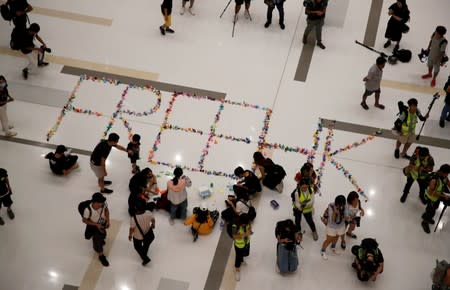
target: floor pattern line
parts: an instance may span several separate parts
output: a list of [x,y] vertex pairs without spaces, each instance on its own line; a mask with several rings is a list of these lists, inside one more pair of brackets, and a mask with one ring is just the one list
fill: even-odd
[[34,13],[46,16],[54,17],[63,19],[92,24],[106,26],[112,26],[113,19],[111,19],[92,16],[76,13],[47,8],[34,6],[32,12],[30,13]]

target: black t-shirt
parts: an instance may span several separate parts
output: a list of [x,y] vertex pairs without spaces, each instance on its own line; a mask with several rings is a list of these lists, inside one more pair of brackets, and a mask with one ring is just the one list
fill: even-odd
[[247,174],[249,175],[244,178],[244,184],[252,193],[259,192],[262,190],[261,184],[258,178],[252,171],[246,170],[245,172],[249,173]]
[[66,163],[67,165],[67,157],[64,155],[63,154],[60,158],[56,158],[54,153],[51,152],[46,155],[46,158],[49,159],[49,164],[52,171],[53,172],[56,174],[61,174],[65,173],[62,171],[67,168]]
[[448,105],[450,105],[450,93],[448,92],[447,91],[447,90],[450,85],[450,76],[444,87],[444,91],[446,92],[446,96],[444,102]]
[[21,49],[22,53],[27,54],[33,52],[30,50],[26,48],[32,47],[34,48],[35,47],[34,40],[35,36],[30,34],[28,29],[21,29],[17,27],[14,29],[18,29],[17,34],[19,45]]
[[[328,0],[323,0],[319,3],[318,3],[314,0],[308,0],[306,4],[306,9],[309,10],[315,11],[320,10],[322,10],[326,8],[328,3]],[[307,19],[310,20],[316,20],[325,18],[325,13],[321,15],[313,14],[307,14]]]
[[[410,12],[408,8],[409,7],[403,6],[400,8],[397,4],[396,2],[389,7],[389,10],[392,10],[395,16],[402,18],[402,19],[401,23],[405,23],[409,20],[410,16]],[[390,17],[393,18],[393,16]]]
[[101,164],[101,160],[102,158],[106,159],[108,157],[113,146],[111,146],[109,145],[107,140],[103,140],[99,143],[98,143],[91,155],[91,159],[90,157],[91,163],[92,163],[97,166],[100,166]]
[[173,4],[171,3],[174,1],[170,0],[163,0],[163,4],[162,2],[161,7],[164,8],[171,9]]
[[128,156],[129,158],[138,159],[140,158],[139,155],[140,144],[139,143],[135,144],[131,142],[129,142],[127,146],[127,151],[132,151],[132,154],[128,153]]
[[9,190],[7,186],[6,181],[7,177],[1,177],[0,180],[0,198],[3,195],[7,194],[9,191]]
[[15,16],[16,11],[24,11],[30,6],[28,2],[25,0],[12,0],[9,5],[10,5],[11,10]]
[[141,171],[137,173],[130,179],[129,186],[129,188],[131,193],[135,194],[139,193],[140,189],[142,188],[146,188],[147,186],[148,181],[148,177],[146,173],[142,171]]

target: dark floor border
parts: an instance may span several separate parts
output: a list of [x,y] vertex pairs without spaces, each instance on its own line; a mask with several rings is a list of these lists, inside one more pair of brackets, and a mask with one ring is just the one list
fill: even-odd
[[311,32],[306,44],[304,44],[301,53],[297,67],[294,78],[295,81],[306,82],[306,81],[311,63],[314,50],[316,41],[315,33]]
[[221,233],[210,268],[204,288],[204,290],[216,290],[220,289],[223,278],[231,250],[232,246],[232,239],[228,235],[228,234],[225,228]]
[[[351,123],[344,122],[325,119],[322,119],[322,123],[325,128],[332,123],[334,129],[344,131],[361,134],[368,135],[375,135],[378,137],[395,140],[397,140],[397,136],[393,134],[391,129],[386,129],[367,126]],[[424,145],[437,147],[446,149],[450,149],[450,140],[431,137],[425,136],[421,136],[420,139],[415,141],[415,144],[419,144]]]
[[377,34],[379,26],[380,18],[382,10],[383,4],[383,0],[372,0],[372,1],[367,24],[363,43],[368,46],[373,47],[375,44]]
[[62,289],[63,290],[78,290],[79,288],[80,287],[65,284],[64,285]]
[[134,78],[121,75],[106,73],[98,71],[74,67],[68,66],[64,66],[61,71],[61,73],[79,76],[82,75],[87,75],[95,77],[116,79],[122,82],[122,83],[140,85],[138,86],[150,85],[155,88],[162,91],[187,93],[191,95],[202,96],[217,100],[222,100],[226,98],[226,93],[218,92],[196,88],[189,87],[183,86],[167,83],[149,80]]

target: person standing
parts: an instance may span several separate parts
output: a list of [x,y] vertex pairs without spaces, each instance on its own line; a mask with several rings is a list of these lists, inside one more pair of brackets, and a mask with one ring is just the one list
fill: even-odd
[[406,175],[407,179],[400,201],[403,203],[405,202],[414,181],[417,181],[419,185],[419,197],[424,205],[426,201],[424,194],[426,189],[428,185],[428,175],[433,171],[434,165],[434,160],[430,154],[429,149],[425,147],[417,147],[412,157],[411,157],[409,165],[403,169],[404,174]]
[[139,154],[140,152],[140,135],[136,134],[133,134],[132,139],[128,144],[127,147],[128,156],[132,165],[132,174],[133,174],[137,173],[140,169],[138,165],[137,167],[137,162],[140,158]]
[[180,167],[176,167],[174,171],[174,178],[167,182],[168,199],[171,203],[169,222],[172,226],[174,223],[174,221],[179,211],[180,219],[184,221],[187,216],[187,206],[188,204],[186,187],[190,187],[192,183],[189,177],[183,175],[183,171]]
[[114,191],[105,187],[105,185],[109,185],[113,182],[103,179],[107,176],[106,165],[106,160],[110,153],[112,146],[122,151],[127,152],[126,148],[118,144],[119,139],[120,139],[119,135],[115,133],[110,133],[107,140],[103,140],[98,143],[95,148],[91,155],[90,162],[90,166],[92,170],[95,174],[98,179],[98,184],[100,188],[100,192],[109,194]]
[[249,11],[251,0],[235,0],[235,11],[234,22],[235,24],[238,19],[238,14],[241,8],[242,4],[246,3],[245,4],[245,8],[244,15],[246,19],[250,19],[251,21],[251,17]]
[[148,256],[148,252],[150,245],[155,238],[153,230],[155,227],[155,219],[152,213],[146,210],[146,205],[144,201],[136,203],[136,213],[130,220],[130,225],[128,239],[133,242],[134,247],[136,251],[142,259],[142,265],[144,266],[152,260]]
[[[407,101],[408,107],[408,111],[402,112],[399,118],[402,122],[401,131],[397,139],[395,153],[394,151],[394,156],[397,160],[400,157],[409,159],[411,157],[407,155],[407,151],[413,142],[414,142],[416,125],[418,123],[418,119],[424,122],[429,116],[429,112],[423,117],[420,111],[417,107],[418,103],[417,99],[412,98]],[[404,144],[403,149],[400,155],[400,148],[401,144]]]
[[318,236],[313,218],[314,194],[311,190],[309,182],[307,179],[302,179],[298,184],[296,189],[292,192],[291,197],[293,205],[293,211],[295,219],[295,224],[297,232],[302,233],[301,227],[301,223],[302,215],[304,216],[312,232],[313,237],[314,241],[318,241]]
[[375,93],[375,104],[374,106],[380,109],[385,109],[385,106],[379,103],[380,95],[381,90],[380,89],[381,82],[384,68],[386,63],[386,59],[380,55],[376,60],[375,64],[371,66],[366,77],[362,80],[365,82],[365,91],[362,98],[361,106],[366,110],[370,109],[366,103],[367,97]]
[[444,106],[440,117],[439,126],[442,128],[446,127],[445,126],[445,120],[448,121],[450,121],[450,75],[444,87],[444,92],[445,90],[446,96],[444,102]]
[[164,35],[167,33],[172,33],[176,32],[174,30],[170,28],[171,24],[171,17],[173,2],[172,0],[163,0],[163,2],[161,5],[161,11],[163,16],[164,22],[164,24],[159,27],[160,29],[161,34]]
[[[12,198],[11,200],[12,190],[11,185],[10,185],[8,177],[7,170],[0,168],[0,210],[3,205],[7,208],[7,213],[8,217],[12,220],[16,217],[11,207],[13,203]],[[5,223],[2,217],[0,215],[0,225],[4,225]]]
[[247,214],[242,214],[238,217],[237,222],[232,225],[232,237],[234,242],[234,246],[236,254],[235,261],[235,277],[236,281],[240,281],[240,266],[244,261],[244,257],[249,256],[250,250],[250,237],[252,233],[249,219]]
[[182,0],[182,7],[180,11],[180,15],[184,15],[185,11],[185,6],[187,2],[190,2],[189,8],[188,9],[189,13],[193,16],[195,16],[195,13],[192,11],[194,3],[195,0]]
[[271,25],[272,19],[272,15],[273,11],[276,7],[279,13],[279,24],[281,29],[283,30],[285,29],[284,20],[284,4],[285,0],[272,0],[265,4],[267,4],[267,20],[264,26],[266,28],[267,28]]
[[98,258],[102,265],[106,267],[109,266],[109,262],[103,252],[103,246],[104,246],[107,233],[106,229],[110,227],[110,219],[109,210],[106,201],[106,199],[101,193],[97,192],[92,195],[91,203],[85,208],[84,208],[82,221],[87,225],[85,233],[86,240],[92,238],[94,251],[98,254]]
[[302,234],[297,231],[293,221],[290,219],[277,222],[275,230],[275,234],[277,241],[277,264],[280,274],[293,273],[297,271],[298,264],[298,260],[297,245],[300,244],[302,238]]
[[324,260],[328,260],[326,253],[326,248],[331,244],[332,253],[337,254],[336,249],[336,244],[340,236],[342,240],[341,248],[346,249],[345,240],[345,235],[346,231],[345,221],[349,219],[348,216],[348,209],[346,206],[346,199],[344,195],[340,195],[335,198],[334,203],[330,203],[325,211],[324,216],[321,218],[326,225],[326,238],[322,245],[321,251],[321,255]]
[[349,221],[345,223],[348,224],[348,228],[346,233],[346,237],[347,236],[353,239],[356,239],[357,237],[353,232],[355,229],[355,227],[359,227],[360,223],[361,217],[363,217],[365,213],[363,208],[361,207],[361,203],[359,198],[359,194],[354,191],[352,191],[348,194],[347,199],[347,208],[349,219]]
[[0,121],[2,126],[2,130],[4,131],[6,137],[13,137],[17,135],[17,132],[11,131],[12,128],[13,130],[13,126],[9,124],[7,113],[7,104],[13,101],[15,101],[14,100],[9,94],[7,82],[4,76],[0,74]]
[[28,15],[26,14],[30,12],[34,9],[33,8],[27,1],[28,0],[10,0],[9,3],[12,15],[12,19],[14,26],[22,29],[26,29],[26,25],[28,20]]
[[305,13],[307,16],[307,26],[304,32],[302,40],[303,44],[307,44],[307,39],[309,35],[313,28],[315,29],[317,45],[319,47],[322,49],[326,48],[322,42],[322,30],[324,23],[325,16],[328,0],[305,0],[304,4],[306,8],[305,9]]
[[401,40],[403,33],[408,31],[409,28],[406,26],[406,22],[408,22],[410,18],[410,12],[406,3],[406,0],[398,0],[393,4],[389,8],[388,15],[391,16],[388,22],[385,34],[385,38],[387,39],[386,43],[384,44],[384,48],[388,48],[391,44],[392,40],[393,41],[397,42],[393,50],[396,51],[399,49],[399,44]]
[[439,73],[442,59],[445,55],[446,48],[448,43],[444,36],[447,30],[444,26],[437,26],[436,30],[432,35],[427,49],[428,53],[428,59],[427,63],[428,69],[428,74],[422,75],[422,79],[427,79],[433,77],[430,84],[433,88],[436,84],[436,78]]
[[425,191],[425,196],[427,203],[426,209],[422,216],[422,225],[423,229],[426,233],[430,233],[429,223],[430,225],[435,223],[434,219],[433,219],[437,209],[439,208],[440,202],[442,200],[449,200],[450,198],[443,194],[446,188],[446,187],[450,187],[450,182],[448,176],[450,173],[450,164],[443,164],[440,168],[432,177],[426,190]]

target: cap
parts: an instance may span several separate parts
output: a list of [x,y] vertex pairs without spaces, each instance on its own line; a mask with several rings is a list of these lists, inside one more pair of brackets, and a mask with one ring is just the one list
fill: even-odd
[[97,192],[93,194],[92,197],[91,201],[94,202],[104,203],[106,200],[106,198],[99,192]]

